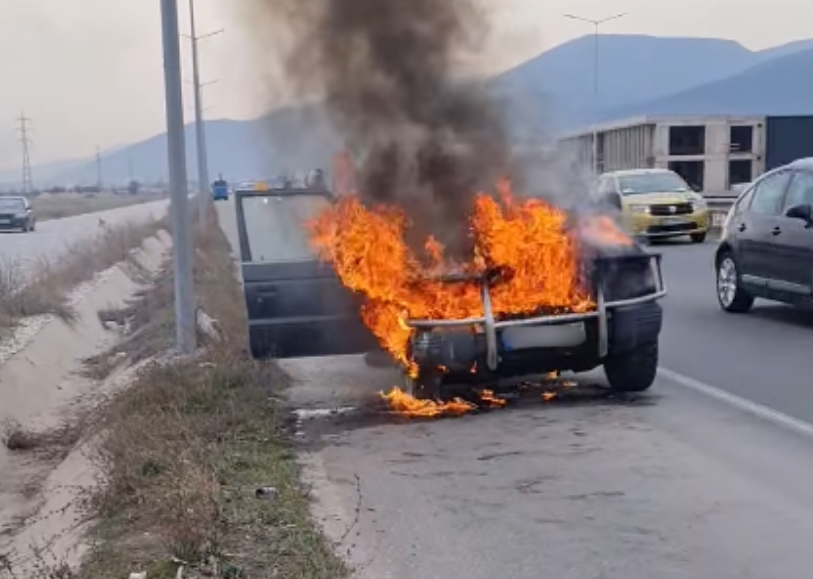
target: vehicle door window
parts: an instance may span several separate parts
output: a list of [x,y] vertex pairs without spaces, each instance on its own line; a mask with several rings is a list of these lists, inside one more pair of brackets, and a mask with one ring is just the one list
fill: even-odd
[[243,220],[249,253],[253,262],[275,262],[312,260],[317,258],[312,246],[306,224],[332,205],[326,197],[318,195],[247,195],[239,200],[242,206]]
[[797,171],[794,174],[786,195],[782,210],[783,212],[792,207],[806,204],[813,205],[813,173],[806,171]]
[[784,195],[791,175],[790,171],[785,171],[768,176],[761,181],[756,185],[751,203],[749,208],[751,212],[764,215],[773,216],[780,214]]
[[755,191],[755,187],[750,187],[736,202],[734,208],[734,213],[738,214],[748,210]]

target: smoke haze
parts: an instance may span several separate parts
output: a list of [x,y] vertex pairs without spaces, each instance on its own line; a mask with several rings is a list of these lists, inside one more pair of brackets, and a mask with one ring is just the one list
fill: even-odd
[[418,229],[417,238],[432,233],[453,251],[465,249],[467,219],[475,192],[491,186],[497,176],[506,174],[509,148],[498,110],[482,85],[458,81],[455,72],[455,58],[482,48],[488,22],[474,0],[253,0],[251,15],[261,46],[267,46],[268,57],[277,60],[282,44],[287,44],[282,62],[288,82],[304,95],[318,94],[325,102],[331,119],[349,149],[364,156],[359,182],[360,194],[367,203],[397,203],[408,211]]

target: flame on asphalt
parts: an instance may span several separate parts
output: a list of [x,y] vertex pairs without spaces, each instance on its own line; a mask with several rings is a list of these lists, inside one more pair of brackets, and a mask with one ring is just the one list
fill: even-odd
[[[398,415],[411,418],[433,418],[445,416],[462,416],[483,408],[496,409],[504,407],[508,404],[507,400],[497,397],[493,391],[485,389],[477,392],[479,398],[476,403],[457,397],[449,401],[438,401],[426,399],[417,399],[398,387],[394,387],[389,393],[380,392],[379,396],[387,403],[392,412]],[[557,398],[558,394],[550,391],[546,391],[541,394],[542,401],[549,402]]]

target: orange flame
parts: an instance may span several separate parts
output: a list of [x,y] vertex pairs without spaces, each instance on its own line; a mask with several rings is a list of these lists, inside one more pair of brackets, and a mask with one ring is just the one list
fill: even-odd
[[380,393],[380,397],[385,400],[393,411],[403,416],[419,418],[430,418],[442,416],[461,416],[477,410],[479,406],[494,408],[501,408],[507,405],[507,401],[496,397],[491,390],[483,390],[479,393],[480,399],[480,405],[457,398],[447,402],[416,399],[396,386],[388,393]]
[[[423,255],[417,255],[404,243],[405,233],[411,225],[404,211],[394,206],[365,207],[356,196],[344,197],[308,224],[313,245],[321,259],[331,263],[343,284],[366,298],[361,314],[364,321],[386,349],[406,368],[414,372],[414,366],[408,358],[407,349],[412,330],[406,322],[410,319],[457,319],[483,316],[479,282],[445,283],[431,277],[442,272],[460,272],[480,275],[491,269],[507,272],[503,279],[490,287],[492,306],[497,317],[545,312],[584,312],[596,307],[586,290],[580,286],[579,242],[567,227],[567,217],[564,212],[538,199],[517,199],[507,179],[497,183],[498,200],[483,192],[476,196],[469,224],[474,250],[467,263],[453,263],[445,257],[443,245],[433,238],[426,239]],[[618,230],[609,218],[599,218],[591,228],[606,241],[624,244],[632,241]]]
[[484,390],[480,392],[480,398],[483,403],[488,406],[495,407],[502,407],[506,405],[508,401],[496,397],[493,391],[489,390]]
[[615,223],[609,216],[594,216],[584,219],[581,224],[581,232],[583,236],[597,243],[604,244],[611,244],[625,246],[630,246],[634,243],[630,237],[618,229]]
[[428,418],[442,416],[460,416],[476,410],[477,406],[458,398],[448,402],[438,402],[430,400],[420,400],[413,397],[396,386],[388,394],[381,393],[381,397],[387,402],[392,410],[402,415],[410,417],[423,417]]

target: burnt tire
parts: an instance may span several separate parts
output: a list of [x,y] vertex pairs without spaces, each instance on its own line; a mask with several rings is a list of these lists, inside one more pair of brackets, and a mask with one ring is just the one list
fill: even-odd
[[703,231],[705,232],[701,232],[690,234],[690,238],[692,243],[697,243],[697,244],[705,242],[707,236],[707,232]]
[[421,370],[415,379],[404,373],[404,383],[406,393],[419,400],[433,400],[437,401],[441,400],[443,381],[443,373],[436,370]]
[[653,384],[656,377],[659,357],[658,350],[658,341],[638,346],[633,350],[613,354],[604,361],[604,369],[610,388],[616,392],[641,392],[647,390]]
[[716,293],[719,305],[725,311],[731,313],[747,313],[754,304],[754,297],[743,288],[738,265],[732,253],[726,252],[719,256],[716,265]]

